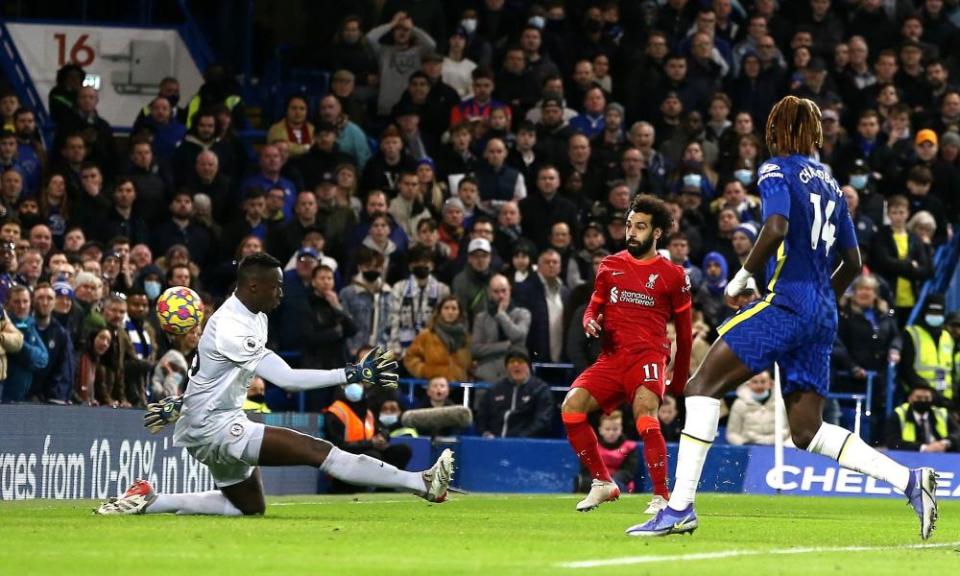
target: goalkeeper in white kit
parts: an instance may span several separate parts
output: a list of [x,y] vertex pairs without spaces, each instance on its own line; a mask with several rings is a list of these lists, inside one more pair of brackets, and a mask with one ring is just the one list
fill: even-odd
[[266,348],[268,312],[276,308],[282,297],[282,274],[280,262],[266,254],[252,254],[238,264],[236,292],[209,318],[189,372],[189,381],[182,399],[171,397],[152,407],[146,417],[148,426],[155,430],[175,421],[174,445],[185,447],[192,456],[207,466],[218,490],[183,494],[157,494],[147,480],[137,480],[122,496],[106,501],[95,512],[103,515],[157,513],[228,515],[264,514],[265,502],[259,466],[313,466],[346,483],[404,490],[432,502],[444,502],[453,473],[453,453],[445,449],[431,469],[421,472],[407,472],[375,459],[342,451],[328,442],[289,429],[268,426],[249,420],[241,409],[251,378],[258,376],[286,390],[294,392],[346,384],[397,387],[396,362],[390,352],[370,351],[358,364],[335,370],[300,370],[290,368],[278,355]]

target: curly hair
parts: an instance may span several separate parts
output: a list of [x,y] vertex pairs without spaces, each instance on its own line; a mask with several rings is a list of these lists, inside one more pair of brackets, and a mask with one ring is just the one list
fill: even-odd
[[673,219],[671,213],[662,200],[654,196],[645,194],[642,194],[635,197],[631,205],[631,212],[636,212],[651,215],[651,228],[659,228],[664,238],[673,226]]
[[774,105],[768,117],[765,140],[768,148],[773,154],[783,155],[798,154],[808,155],[813,153],[814,149],[822,145],[823,139],[821,121],[821,112],[818,106],[811,100],[792,96],[786,96]]

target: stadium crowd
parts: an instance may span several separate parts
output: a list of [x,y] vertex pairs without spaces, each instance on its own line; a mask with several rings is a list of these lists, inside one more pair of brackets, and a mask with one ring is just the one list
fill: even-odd
[[[9,87],[0,94],[0,298],[7,308],[0,329],[2,401],[132,407],[181,391],[198,332],[174,338],[159,330],[152,306],[167,285],[189,285],[200,292],[210,313],[230,292],[237,260],[264,250],[284,263],[284,302],[271,316],[270,346],[309,368],[335,369],[378,344],[398,353],[405,376],[429,381],[421,406],[451,404],[451,382],[483,380],[493,386],[475,402],[477,434],[492,436],[554,436],[557,398],[531,368],[534,363],[571,363],[578,374],[600,351],[583,333],[581,320],[599,261],[624,247],[625,221],[632,197],[645,192],[666,200],[675,220],[660,247],[670,260],[687,269],[695,296],[694,369],[732,311],[723,303],[723,288],[748,254],[762,225],[756,172],[768,155],[762,134],[770,107],[786,93],[812,99],[822,109],[824,142],[820,157],[840,185],[856,226],[866,268],[840,303],[834,389],[862,392],[868,371],[878,373],[874,412],[883,415],[882,384],[889,361],[895,364],[902,397],[882,439],[891,447],[936,451],[960,449],[957,421],[960,315],[933,294],[913,326],[905,326],[923,282],[933,276],[933,252],[952,237],[960,217],[960,8],[949,0],[675,0],[657,1],[386,0],[342,18],[336,35],[310,56],[312,67],[330,72],[330,92],[292,94],[281,117],[263,125],[266,141],[246,142],[236,134],[250,122],[239,86],[222,65],[211,66],[197,95],[181,95],[177,78],[166,78],[135,120],[130,138],[120,138],[100,114],[97,90],[83,85],[85,71],[73,64],[62,67],[47,102],[54,126],[43,126]],[[405,398],[373,391],[358,397],[338,389],[306,393],[308,411],[330,410],[327,435],[386,455],[389,433],[404,433],[397,415],[408,406]],[[773,442],[769,374],[744,384],[733,407],[730,442]],[[297,400],[260,381],[251,390],[249,407],[259,410],[296,408]],[[634,427],[615,416],[604,420],[604,442],[618,446]],[[660,411],[667,434],[677,429],[677,403],[671,398]]]

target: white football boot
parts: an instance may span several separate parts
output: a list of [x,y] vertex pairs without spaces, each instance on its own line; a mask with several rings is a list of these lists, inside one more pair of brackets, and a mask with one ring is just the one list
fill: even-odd
[[620,489],[614,482],[606,482],[595,479],[592,482],[590,490],[586,497],[577,504],[576,509],[579,512],[585,512],[590,511],[596,508],[601,504],[605,502],[618,500],[620,496]]
[[441,454],[433,466],[422,473],[426,488],[425,492],[420,495],[429,502],[442,503],[447,499],[449,486],[454,474],[454,453],[449,449],[445,449]]
[[111,498],[99,506],[94,512],[96,515],[118,515],[143,514],[148,506],[149,506],[157,499],[157,495],[149,482],[145,480],[137,479],[120,498]]

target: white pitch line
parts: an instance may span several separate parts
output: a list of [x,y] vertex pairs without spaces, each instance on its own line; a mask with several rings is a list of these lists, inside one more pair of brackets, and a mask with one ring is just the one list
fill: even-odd
[[[342,500],[336,501],[318,501],[296,502],[286,502],[268,503],[268,505],[273,506],[316,505],[325,505],[345,503],[356,504],[375,504],[386,503],[386,504],[415,502],[417,498],[413,498],[405,500],[356,500],[346,501]],[[508,501],[514,501],[518,499],[531,498],[539,498],[539,495],[521,494],[506,496],[488,496],[484,494],[479,494],[484,501],[493,501],[497,500]],[[582,499],[582,495],[558,495],[554,498],[562,500]]]
[[960,541],[944,543],[930,543],[895,546],[874,546],[818,547],[791,548],[760,550],[733,550],[675,555],[647,556],[638,556],[558,563],[556,567],[575,569],[669,562],[680,562],[729,558],[734,557],[773,555],[796,555],[818,553],[869,552],[879,552],[914,549],[925,549],[946,548],[960,546]]
[[413,498],[406,500],[376,500],[366,501],[360,500],[356,501],[352,500],[348,501],[320,501],[298,502],[283,502],[271,503],[270,506],[298,506],[321,505],[350,504],[383,504],[406,503],[416,502]]

